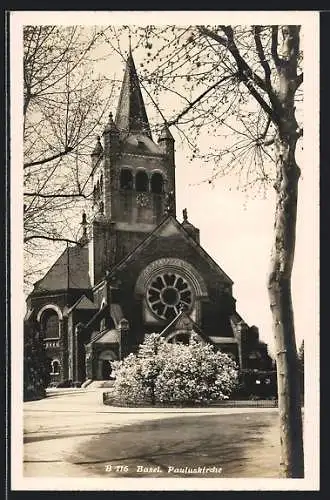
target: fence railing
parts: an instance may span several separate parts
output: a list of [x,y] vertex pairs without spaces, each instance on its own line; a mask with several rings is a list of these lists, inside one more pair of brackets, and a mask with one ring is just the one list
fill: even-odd
[[112,392],[103,392],[103,403],[112,406],[135,407],[139,408],[144,407],[148,407],[163,408],[167,407],[176,408],[202,408],[200,407],[209,408],[220,407],[227,408],[278,408],[278,402],[276,399],[272,400],[227,400],[215,401],[204,406],[199,406],[195,405],[189,406],[189,404],[184,405],[159,405],[161,404],[152,405],[144,402],[140,402],[135,405],[124,405],[119,404],[114,400]]

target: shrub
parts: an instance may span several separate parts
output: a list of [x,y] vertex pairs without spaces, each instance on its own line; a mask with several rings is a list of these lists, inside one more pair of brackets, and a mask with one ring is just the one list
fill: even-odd
[[147,401],[153,404],[156,402],[155,388],[156,380],[165,365],[165,355],[168,344],[166,344],[163,338],[153,333],[140,347],[137,354],[130,353],[123,361],[117,361],[112,364],[116,374],[116,377],[113,388],[115,398],[125,403],[135,403],[141,401]]
[[115,362],[115,368],[117,377],[113,387],[115,400],[124,404],[150,403],[155,404],[176,404],[180,405],[193,404],[205,404],[212,401],[228,398],[236,383],[237,377],[237,367],[234,361],[227,355],[219,351],[215,352],[214,347],[208,344],[203,344],[193,339],[189,345],[175,344],[168,344],[159,334],[152,334],[139,348],[137,354],[131,354],[121,362]]
[[49,364],[46,355],[44,343],[40,337],[39,327],[37,323],[30,323],[24,322],[24,385],[24,401],[43,398],[46,394],[45,390],[49,382]]

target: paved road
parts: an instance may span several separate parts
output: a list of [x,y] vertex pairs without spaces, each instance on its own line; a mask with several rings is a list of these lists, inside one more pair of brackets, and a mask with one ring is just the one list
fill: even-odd
[[104,406],[102,402],[102,390],[90,391],[55,392],[44,400],[24,403],[24,475],[30,477],[123,477],[206,477],[256,477],[278,477],[279,450],[278,437],[278,418],[276,409],[237,409],[217,408],[192,410],[160,409],[137,410],[133,409],[122,410]]

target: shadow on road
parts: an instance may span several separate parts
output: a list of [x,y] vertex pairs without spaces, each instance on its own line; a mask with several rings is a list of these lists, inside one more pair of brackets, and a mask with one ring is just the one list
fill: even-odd
[[[278,417],[275,413],[250,413],[245,414],[194,416],[164,419],[126,426],[92,438],[84,444],[84,450],[79,446],[77,457],[83,453],[87,460],[76,462],[73,455],[72,462],[86,466],[86,472],[109,477],[256,477],[279,477],[278,471],[280,461]],[[202,472],[203,468],[217,468],[217,472]]]

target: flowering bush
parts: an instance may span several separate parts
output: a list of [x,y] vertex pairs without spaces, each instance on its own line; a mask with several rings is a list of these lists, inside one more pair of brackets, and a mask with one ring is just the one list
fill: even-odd
[[175,344],[168,344],[159,334],[152,334],[139,348],[137,354],[131,354],[122,361],[114,363],[117,377],[113,388],[115,400],[125,404],[130,404],[147,402],[153,404],[204,404],[209,402],[228,398],[237,383],[237,367],[234,361],[227,355],[219,351],[215,351],[212,345],[204,344],[192,339],[189,345]]
[[166,364],[164,356],[167,346],[163,338],[153,333],[140,347],[137,354],[130,353],[123,361],[112,362],[116,375],[116,379],[113,388],[115,398],[125,403],[135,403],[141,401],[150,401],[153,405],[156,401],[155,388],[156,380]]

